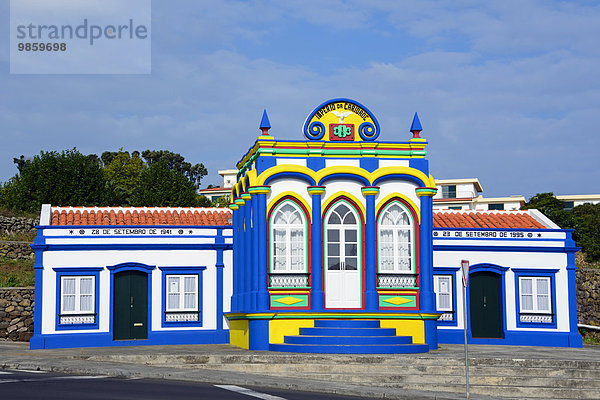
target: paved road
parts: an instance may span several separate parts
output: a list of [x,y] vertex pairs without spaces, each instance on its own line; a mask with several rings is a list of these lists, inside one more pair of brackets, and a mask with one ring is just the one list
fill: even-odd
[[13,370],[0,370],[0,397],[4,400],[34,399],[87,400],[104,399],[125,400],[183,399],[246,400],[258,399],[269,400],[332,400],[350,399],[361,400],[359,397],[338,396],[332,395],[245,387],[234,385],[215,385],[174,381],[143,379],[117,379],[91,375],[67,375],[35,371]]

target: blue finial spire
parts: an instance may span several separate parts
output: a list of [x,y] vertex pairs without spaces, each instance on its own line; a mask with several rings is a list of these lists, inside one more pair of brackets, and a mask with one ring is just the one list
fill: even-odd
[[271,128],[270,122],[267,114],[266,109],[265,109],[263,113],[259,128],[262,130],[267,129],[267,130]]
[[422,128],[417,112],[415,112],[414,116],[410,130],[413,134],[413,138],[420,138],[419,134],[422,130]]

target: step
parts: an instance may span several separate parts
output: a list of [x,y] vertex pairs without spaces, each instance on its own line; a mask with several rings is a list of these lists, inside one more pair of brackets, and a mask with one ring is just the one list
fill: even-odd
[[318,345],[296,344],[269,344],[269,350],[274,351],[288,352],[305,353],[317,353],[340,354],[384,354],[407,353],[421,353],[428,352],[429,348],[428,345],[419,344],[373,345]]
[[396,328],[341,328],[319,327],[313,328],[299,328],[300,335],[321,336],[396,336]]
[[326,327],[349,328],[380,328],[380,320],[314,320],[314,327]]
[[[269,375],[279,375],[289,376],[302,373],[329,374],[347,374],[348,369],[362,376],[374,375],[383,379],[389,376],[416,376],[421,382],[437,383],[439,376],[458,377],[464,377],[464,367],[453,365],[441,365],[424,368],[410,365],[402,366],[376,366],[360,364],[264,364],[260,363],[252,364],[238,364],[223,363],[194,366],[210,369],[261,373]],[[587,380],[598,382],[598,371],[572,369],[560,370],[540,368],[512,369],[497,367],[490,367],[485,369],[470,369],[470,375],[475,379],[494,378],[494,379],[518,377],[525,379],[546,379],[559,380],[564,379]],[[161,363],[160,365],[169,365]]]
[[333,345],[371,345],[380,344],[384,345],[395,344],[412,344],[412,337],[408,336],[317,336],[302,335],[298,336],[285,336],[284,342],[290,344],[310,344]]

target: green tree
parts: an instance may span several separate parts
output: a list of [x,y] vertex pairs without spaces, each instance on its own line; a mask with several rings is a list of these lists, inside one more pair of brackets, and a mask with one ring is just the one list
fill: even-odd
[[571,214],[574,230],[573,237],[576,242],[576,246],[581,246],[587,261],[596,261],[600,260],[600,204],[587,204],[577,206],[572,209]]
[[148,165],[150,166],[155,163],[160,162],[164,162],[169,170],[175,171],[182,174],[193,184],[196,190],[199,186],[202,178],[208,174],[207,170],[202,163],[193,165],[190,163],[185,161],[184,157],[179,154],[164,150],[156,151],[146,150],[142,152],[142,156]]
[[[104,152],[101,157],[105,164],[104,171],[105,177],[112,191],[116,195],[114,196],[116,203],[113,205],[130,205],[134,189],[141,177],[141,173],[146,166],[138,151],[134,151],[131,155],[126,151],[121,148],[118,152]],[[110,157],[106,155],[110,153]]]
[[552,192],[547,192],[543,193],[539,193],[534,196],[520,208],[524,210],[529,209],[537,209],[562,228],[571,228],[572,226],[571,216],[569,212],[564,210],[564,203],[560,200],[556,198]]
[[81,206],[104,205],[112,202],[112,192],[108,190],[100,161],[96,155],[83,155],[75,148],[58,153],[54,151],[50,152],[42,152],[29,161],[22,156],[14,161],[19,171],[15,176],[5,183],[2,192],[2,201],[8,207],[15,210],[32,212],[39,211],[42,204],[47,203],[64,206]]
[[206,196],[202,195],[197,195],[196,200],[196,206],[199,207],[212,207],[212,204],[210,200]]
[[184,207],[195,206],[197,203],[197,198],[195,185],[183,174],[178,171],[170,169],[166,162],[163,161],[153,162],[153,163],[141,172],[139,182],[134,186],[131,203],[135,206],[177,206]]

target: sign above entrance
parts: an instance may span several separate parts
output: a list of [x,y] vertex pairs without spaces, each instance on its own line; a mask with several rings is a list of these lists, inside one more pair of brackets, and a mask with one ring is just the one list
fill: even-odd
[[378,136],[380,132],[379,123],[371,112],[365,107],[356,101],[348,99],[339,98],[327,101],[317,107],[307,118],[304,124],[303,131],[307,139],[312,140],[337,141],[353,142],[358,141],[374,141]]

